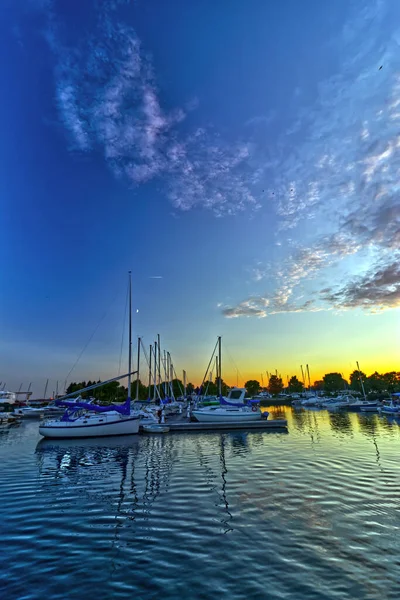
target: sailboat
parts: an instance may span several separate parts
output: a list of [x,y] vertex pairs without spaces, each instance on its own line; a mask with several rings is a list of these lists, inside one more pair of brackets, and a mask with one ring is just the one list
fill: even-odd
[[226,398],[222,396],[221,358],[221,337],[218,337],[218,368],[217,372],[219,388],[219,406],[212,405],[192,411],[192,415],[200,422],[213,423],[243,423],[256,421],[268,417],[268,412],[261,413],[258,402],[251,401],[245,403],[246,388],[233,387]]
[[[95,384],[56,400],[56,404],[66,409],[60,420],[48,420],[39,426],[39,433],[46,438],[83,438],[104,436],[129,435],[138,433],[140,421],[139,412],[131,410],[131,376],[137,372],[132,373],[132,315],[131,272],[129,272],[129,340],[128,373],[99,384]],[[108,406],[97,405],[93,402],[85,402],[80,398],[68,401],[71,396],[91,390],[111,382],[120,380],[128,376],[128,396],[125,402],[120,405],[112,404]]]

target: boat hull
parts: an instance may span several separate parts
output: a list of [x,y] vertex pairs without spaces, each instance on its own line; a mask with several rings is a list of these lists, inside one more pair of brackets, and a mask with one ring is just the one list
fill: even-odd
[[260,420],[266,416],[263,417],[261,412],[253,412],[251,411],[242,413],[238,411],[237,413],[234,412],[218,413],[215,411],[206,411],[196,410],[192,412],[192,414],[198,422],[209,423],[241,423],[252,422]]
[[122,435],[131,435],[139,432],[139,425],[140,421],[138,417],[133,417],[127,419],[111,421],[103,423],[78,425],[71,423],[58,421],[45,423],[39,426],[39,432],[43,437],[50,438],[79,438],[100,437]]

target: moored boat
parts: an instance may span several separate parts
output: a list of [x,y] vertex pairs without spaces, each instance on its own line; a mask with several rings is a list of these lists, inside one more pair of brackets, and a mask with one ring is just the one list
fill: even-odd
[[108,406],[97,405],[92,402],[84,402],[79,398],[74,401],[68,399],[72,394],[66,396],[56,401],[56,405],[66,409],[61,419],[49,420],[39,426],[39,433],[43,436],[49,438],[79,438],[136,434],[139,430],[140,416],[138,411],[132,410],[131,405],[131,379],[132,373],[131,369],[132,359],[132,305],[131,282],[131,275],[129,271],[129,353],[128,358],[129,372],[123,376],[119,376],[110,380],[89,386],[73,394],[77,394],[90,391],[109,383],[128,377],[128,396],[124,404],[120,405],[113,404]]

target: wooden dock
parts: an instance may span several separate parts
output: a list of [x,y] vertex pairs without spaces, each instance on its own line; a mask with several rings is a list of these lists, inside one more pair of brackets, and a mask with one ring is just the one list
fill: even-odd
[[262,420],[237,423],[204,423],[179,420],[180,421],[167,420],[166,425],[169,427],[171,432],[211,431],[234,430],[255,430],[278,429],[287,429],[287,420],[283,419],[272,419],[274,420],[260,419]]

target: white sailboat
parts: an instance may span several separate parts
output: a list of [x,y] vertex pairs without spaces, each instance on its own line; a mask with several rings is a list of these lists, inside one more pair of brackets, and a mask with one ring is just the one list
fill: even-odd
[[111,382],[128,377],[128,396],[124,404],[120,405],[100,406],[89,402],[77,401],[68,401],[69,395],[57,400],[55,404],[67,408],[60,420],[48,420],[39,426],[39,433],[46,438],[82,438],[121,435],[129,435],[138,433],[140,420],[138,412],[131,409],[131,378],[133,374],[131,370],[132,358],[132,312],[131,289],[131,274],[129,271],[129,361],[128,374],[114,378],[105,382],[84,388],[74,394],[91,390]]
[[221,337],[218,337],[218,369],[217,373],[219,386],[219,397],[220,405],[213,405],[191,411],[198,422],[213,423],[243,423],[256,421],[269,416],[267,412],[261,413],[258,402],[250,401],[246,405],[245,400],[246,388],[233,387],[226,398],[222,396],[221,358]]

